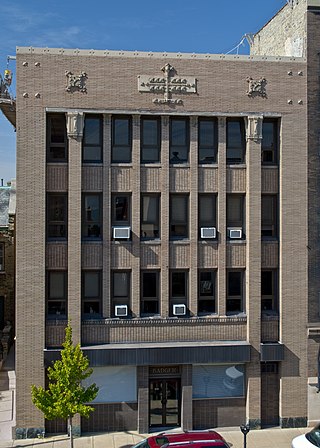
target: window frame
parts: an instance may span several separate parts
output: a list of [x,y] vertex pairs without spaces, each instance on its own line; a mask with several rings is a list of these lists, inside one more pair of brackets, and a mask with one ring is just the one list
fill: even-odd
[[[103,236],[103,218],[102,193],[86,192],[82,192],[82,228],[81,230],[82,240],[102,240]],[[99,235],[94,235],[94,231],[92,235],[88,235],[89,231],[89,228],[85,231],[86,227],[89,227],[89,223],[88,225],[89,220],[85,218],[87,211],[85,208],[86,202],[87,197],[98,197],[98,207],[99,219],[95,220],[92,220],[92,230],[96,225],[99,231]]]
[[[141,117],[140,124],[141,133],[140,142],[140,158],[141,164],[147,164],[160,163],[161,153],[161,121],[160,117],[145,116]],[[144,144],[144,136],[145,122],[147,121],[152,121],[156,122],[157,136],[157,143],[154,145],[150,145]],[[145,157],[145,153],[149,153],[150,150],[155,150],[157,153],[157,158],[155,159]]]
[[[147,193],[142,193],[141,196],[141,206],[140,210],[141,214],[140,223],[140,231],[141,239],[144,240],[152,240],[159,239],[161,238],[160,227],[160,194],[152,193],[151,194]],[[146,198],[151,198],[155,200],[156,200],[156,216],[154,220],[153,221],[149,220],[144,220],[144,199]],[[153,236],[149,236],[142,234],[144,233],[143,226],[146,225],[146,226],[150,225],[158,228],[158,230],[154,229],[153,232]]]
[[[145,316],[149,316],[160,315],[160,272],[159,270],[155,270],[149,269],[151,270],[142,270],[140,274],[140,297],[140,313],[142,317]],[[148,275],[149,274],[155,274],[156,293],[155,297],[150,296],[150,297],[144,294],[144,284],[145,286],[144,280],[146,275]],[[150,312],[144,311],[144,304],[147,302],[152,302],[156,303],[157,310],[154,312]]]
[[[111,271],[111,305],[112,303],[111,314],[112,318],[116,318],[115,313],[115,305],[127,305],[128,309],[128,314],[127,318],[131,317],[131,304],[132,294],[131,290],[132,286],[132,274],[131,270],[123,269],[115,269]],[[115,280],[115,274],[125,274],[127,278],[126,283],[126,295],[122,296],[115,295],[115,291],[114,288],[116,283]]]
[[[50,241],[57,240],[62,240],[64,241],[68,239],[68,193],[53,193],[49,192],[46,196],[46,240]],[[63,198],[64,203],[63,206],[63,213],[64,215],[62,220],[56,220],[50,219],[50,201],[55,199],[53,198]],[[49,230],[50,226],[64,226],[64,235],[57,236],[51,235]]]
[[[279,158],[279,147],[280,143],[279,140],[280,134],[279,123],[279,119],[275,118],[264,118],[262,125],[262,130],[261,153],[261,161],[262,165],[277,165]],[[272,142],[273,148],[268,146],[264,146],[264,137],[263,139],[264,131],[264,125],[272,123],[273,131],[273,135]],[[269,153],[271,153],[271,160],[264,160],[265,156]]]
[[[102,318],[102,270],[89,270],[85,269],[87,270],[82,270],[82,298],[81,302],[82,316],[82,320],[98,318]],[[91,273],[98,274],[98,296],[86,296],[86,274],[93,274]],[[91,303],[98,303],[99,311],[98,313],[91,312],[86,314],[85,310],[85,306]]]
[[[199,193],[198,196],[198,226],[199,240],[216,240],[217,238],[217,230],[216,233],[216,238],[202,238],[201,235],[201,228],[214,227],[216,230],[217,226],[217,194],[215,193]],[[214,215],[212,219],[206,221],[201,218],[201,211],[202,209],[206,210],[206,206],[201,206],[201,202],[203,198],[207,199],[211,199],[212,203],[212,208]]]
[[[243,118],[227,118],[226,129],[226,165],[237,165],[246,163],[246,136],[245,123]],[[231,147],[229,129],[229,124],[236,122],[240,124],[240,135],[241,143],[240,147]],[[240,152],[240,157],[228,157],[228,151],[233,151],[238,149]]]
[[[118,193],[112,193],[111,200],[112,207],[111,212],[111,223],[113,227],[122,227],[120,226],[127,227],[131,227],[131,197],[132,197],[131,193],[124,193],[120,192]],[[125,220],[117,220],[116,207],[116,199],[119,197],[125,197],[127,200],[127,204],[128,208],[127,212],[128,218]]]
[[[68,145],[67,128],[66,113],[47,113],[46,118],[46,163],[68,163]],[[60,143],[58,142],[51,142],[52,134],[52,119],[57,116],[61,118],[63,117],[64,123],[64,141]],[[64,157],[53,157],[54,151],[51,151],[51,148],[64,148]]]
[[[226,315],[232,315],[245,313],[245,270],[241,269],[227,269],[226,282],[227,280],[226,291]],[[240,295],[230,293],[231,286],[230,282],[230,278],[231,274],[235,274],[236,273],[240,274],[240,284],[238,285],[240,288]],[[232,301],[236,301],[240,303],[239,309],[231,309],[234,307],[229,308],[228,305]]]
[[[189,164],[190,142],[190,121],[188,117],[170,117],[169,128],[169,161],[170,165]],[[185,122],[185,132],[184,139],[185,141],[183,145],[173,145],[173,122]],[[175,153],[179,154],[179,150],[185,150],[186,154],[186,158],[179,158]],[[177,151],[173,151],[176,147]]]
[[[111,164],[124,163],[132,163],[132,116],[124,115],[116,115],[112,117],[112,135],[111,158]],[[122,145],[116,143],[116,137],[115,133],[116,129],[116,124],[115,124],[117,120],[127,120],[127,129],[128,135],[127,139],[128,141],[126,145]],[[129,157],[116,159],[114,156],[117,148],[123,148],[127,149],[129,153]]]
[[[277,313],[278,311],[278,293],[279,289],[278,280],[278,269],[262,269],[261,272],[261,310],[262,314]],[[263,294],[263,274],[268,272],[272,273],[271,275],[272,294]],[[264,307],[264,302],[271,302],[271,307]],[[267,279],[269,285],[270,279]]]
[[[215,314],[217,313],[216,306],[217,284],[216,286],[217,270],[215,269],[199,269],[198,272],[198,315],[208,315]],[[213,288],[212,295],[202,295],[201,291],[202,287],[201,283],[209,280],[201,280],[201,275],[203,274],[211,274],[211,281],[213,285]],[[201,302],[209,302],[213,301],[213,310],[207,310],[201,309]]]
[[[229,228],[234,229],[242,228],[242,236],[240,240],[242,240],[246,238],[245,233],[245,210],[246,204],[245,202],[246,198],[245,194],[232,193],[228,193],[226,199],[227,204],[226,205],[226,219],[227,231]],[[230,205],[230,199],[235,199],[237,198],[240,202],[240,215],[241,215],[239,220],[231,220],[230,217],[230,213],[229,209]],[[227,239],[230,240],[235,241],[237,240],[230,239],[228,233],[227,235]]]
[[[189,271],[185,269],[170,269],[170,274],[169,272],[170,277],[169,286],[169,316],[173,318],[173,305],[178,304],[184,304],[186,307],[187,313],[188,311],[189,286]],[[184,295],[174,295],[173,293],[174,281],[173,276],[177,274],[183,274],[184,276],[183,282],[184,284]]]
[[[178,240],[189,239],[189,194],[179,193],[171,193],[169,199],[169,236],[170,240]],[[179,198],[184,201],[184,217],[181,221],[179,220],[173,220],[173,206],[172,202],[173,198]],[[175,234],[177,233],[171,229],[176,226],[181,226],[181,227],[185,226],[185,230],[184,234]]]
[[[66,319],[68,315],[68,270],[47,270],[46,275],[46,319]],[[63,283],[62,287],[63,291],[63,298],[55,297],[50,297],[51,291],[51,283],[53,280],[51,277],[52,274],[58,274],[56,273],[62,274],[63,278]],[[61,302],[61,304],[64,304],[65,313],[61,313],[57,311],[55,314],[49,314],[49,302]]]
[[[217,163],[218,139],[218,122],[216,118],[204,117],[199,117],[198,120],[198,164],[202,165],[215,164]],[[212,123],[213,127],[213,146],[209,145],[201,145],[201,124],[206,122],[207,123]],[[207,152],[212,149],[213,155],[211,160],[206,160],[201,157],[201,152]]]
[[[278,239],[278,212],[279,208],[278,203],[278,194],[262,194],[261,197],[261,238],[264,240],[274,240]],[[272,199],[272,217],[267,220],[264,219],[264,206],[263,202],[268,198]],[[271,232],[271,235],[267,234]]]
[[[103,118],[101,115],[97,114],[86,114],[84,120],[84,127],[82,143],[82,163],[86,164],[88,163],[92,163],[94,164],[103,162]],[[88,143],[86,143],[86,121],[89,120],[99,120],[99,140],[98,144]],[[100,157],[97,159],[93,159],[85,158],[85,148],[97,148],[100,147]]]

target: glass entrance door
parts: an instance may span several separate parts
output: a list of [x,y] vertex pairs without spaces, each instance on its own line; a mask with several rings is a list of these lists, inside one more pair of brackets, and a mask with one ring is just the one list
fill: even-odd
[[149,392],[150,401],[149,410],[149,415],[150,427],[173,427],[180,426],[180,379],[150,379]]

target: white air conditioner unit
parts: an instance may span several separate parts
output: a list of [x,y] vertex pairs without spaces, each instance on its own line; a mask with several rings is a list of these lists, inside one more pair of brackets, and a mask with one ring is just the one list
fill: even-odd
[[4,270],[3,269],[3,265],[1,263],[0,265],[0,271]]
[[113,227],[113,238],[116,239],[130,239],[131,227],[128,227],[120,226],[118,227]]
[[242,237],[242,229],[240,228],[228,228],[228,235],[230,239],[241,239]]
[[116,305],[115,308],[115,316],[118,317],[127,317],[128,315],[128,306],[126,305]]
[[205,239],[210,238],[216,238],[216,228],[214,227],[202,227],[201,230],[201,238]]
[[182,304],[174,304],[173,307],[173,315],[176,316],[182,316],[186,315],[186,305]]

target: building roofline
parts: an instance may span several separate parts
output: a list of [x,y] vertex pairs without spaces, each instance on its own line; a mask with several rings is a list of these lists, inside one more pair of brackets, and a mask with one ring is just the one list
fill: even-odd
[[16,47],[16,51],[17,55],[33,55],[49,55],[74,56],[115,57],[141,58],[174,59],[218,60],[235,61],[249,61],[292,62],[305,62],[307,58],[299,57],[269,56],[253,55],[241,55],[219,54],[191,53],[167,52],[157,52],[110,50],[67,49],[61,48],[20,47]]

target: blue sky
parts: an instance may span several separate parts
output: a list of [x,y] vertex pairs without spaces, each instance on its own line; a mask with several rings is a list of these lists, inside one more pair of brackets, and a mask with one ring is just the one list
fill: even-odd
[[[94,0],[90,2],[82,0],[73,1],[49,0],[14,0],[6,2],[3,0],[1,6],[0,49],[0,71],[2,75],[7,65],[7,55],[15,55],[15,46],[124,50],[211,53],[227,53],[239,44],[244,34],[257,32],[282,6],[286,4],[286,0],[166,0],[159,1],[141,0]],[[11,125],[0,111],[0,177],[6,182],[15,176],[15,134]],[[239,54],[248,54],[248,45],[239,47]],[[15,61],[10,61],[9,67],[15,76]]]

